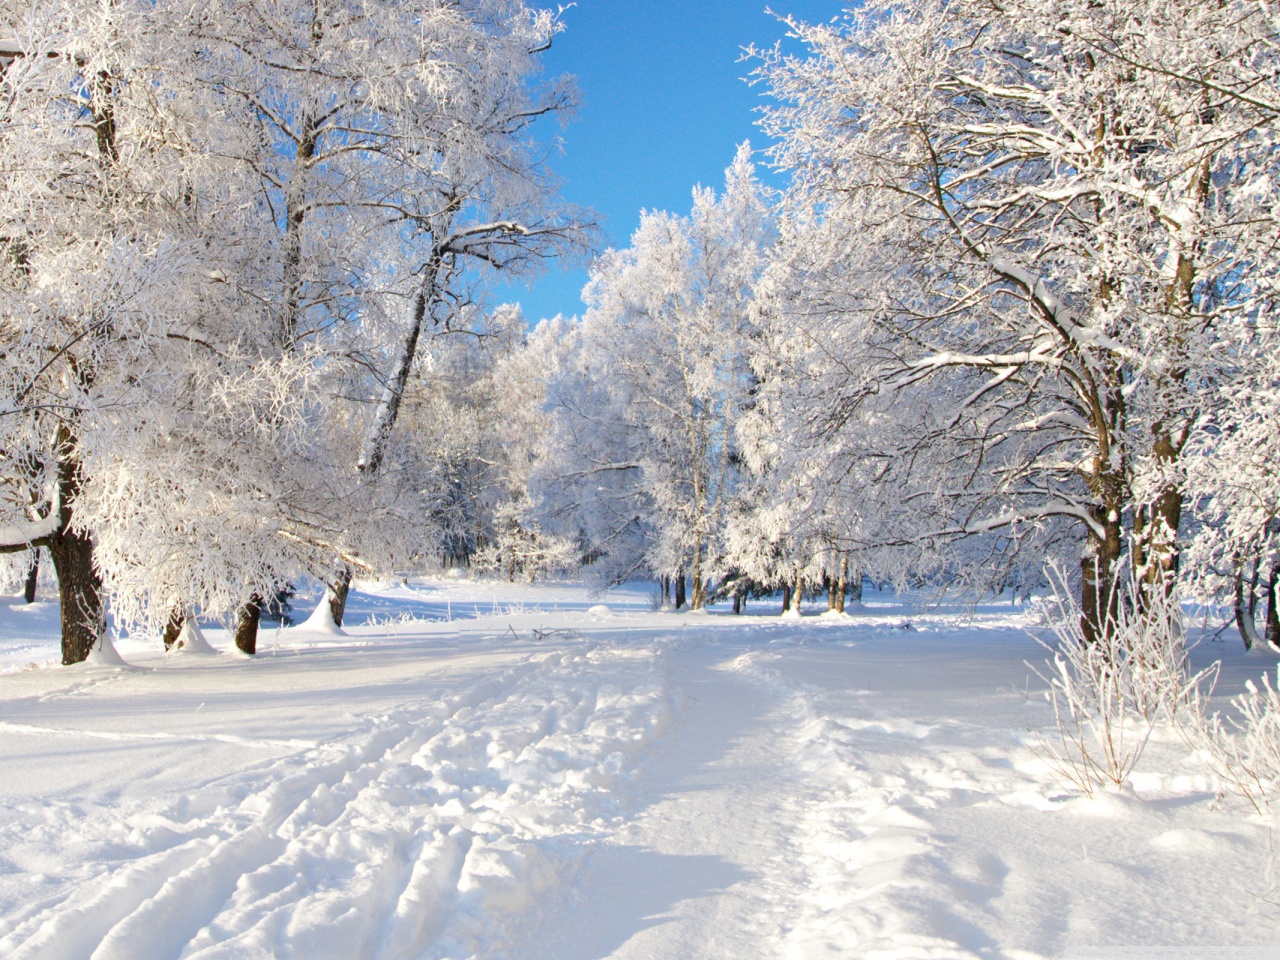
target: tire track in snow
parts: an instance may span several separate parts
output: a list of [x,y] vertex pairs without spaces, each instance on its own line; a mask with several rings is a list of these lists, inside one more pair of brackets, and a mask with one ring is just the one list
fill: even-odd
[[[434,947],[433,956],[502,955],[497,948],[532,906],[532,897],[561,882],[608,811],[607,793],[633,753],[661,730],[669,709],[658,649],[638,651],[579,646],[531,658],[436,704],[404,706],[356,743],[314,749],[307,768],[245,798],[235,809],[184,825],[188,833],[213,833],[146,855],[83,884],[58,903],[23,920],[0,941],[0,956],[45,960],[242,956],[248,953],[313,957],[415,957]],[[298,760],[295,756],[271,765],[276,771]]]

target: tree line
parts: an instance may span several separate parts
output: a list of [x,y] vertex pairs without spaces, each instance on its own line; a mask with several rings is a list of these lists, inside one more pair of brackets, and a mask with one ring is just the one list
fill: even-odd
[[0,304],[3,369],[1,542],[19,579],[44,547],[59,574],[66,662],[82,659],[103,634],[106,602],[120,622],[171,634],[192,614],[226,617],[250,651],[263,599],[304,574],[326,582],[338,624],[351,578],[430,562],[465,563],[510,578],[580,567],[606,583],[649,575],[689,608],[784,589],[791,599],[825,586],[835,607],[864,579],[1033,590],[1049,563],[1071,564],[1087,640],[1111,631],[1122,611],[1178,589],[1234,602],[1245,643],[1279,642],[1277,271],[1277,15],[1263,4],[1150,0],[868,3],[818,27],[787,19],[790,46],[750,51],[767,102],[760,122],[784,190],[763,187],[744,144],[718,190],[696,188],[688,214],[645,212],[629,246],[595,258],[581,316],[527,326],[517,308],[488,306],[485,282],[592,249],[592,216],[561,201],[534,132],[574,102],[570,83],[538,75],[538,58],[562,26],[557,16],[506,0],[443,3],[255,0],[233,4],[59,5],[5,8]]

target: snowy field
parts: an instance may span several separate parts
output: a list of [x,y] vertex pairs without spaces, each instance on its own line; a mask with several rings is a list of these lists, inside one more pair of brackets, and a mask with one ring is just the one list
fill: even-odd
[[[1128,792],[1081,799],[1057,784],[1031,746],[1052,717],[1024,660],[1043,660],[1020,609],[1007,604],[923,611],[874,594],[855,616],[784,621],[765,603],[743,616],[652,613],[647,586],[614,591],[602,600],[577,587],[416,580],[354,593],[345,636],[300,628],[262,631],[259,656],[162,654],[149,642],[121,640],[125,666],[56,667],[56,606],[0,600],[0,958],[19,960],[218,958],[540,958],[1006,958],[1168,955],[1155,952],[1089,952],[1088,945],[1258,947],[1206,956],[1280,957],[1280,917],[1270,823],[1214,796],[1213,786],[1172,736],[1151,743]],[[1234,635],[1198,647],[1196,659],[1226,658],[1221,694],[1232,694],[1271,662],[1241,653]],[[219,651],[231,646],[221,630],[206,630]]]

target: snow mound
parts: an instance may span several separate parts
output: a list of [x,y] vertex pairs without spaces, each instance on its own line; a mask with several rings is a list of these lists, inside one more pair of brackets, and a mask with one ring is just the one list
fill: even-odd
[[104,636],[92,650],[84,662],[88,664],[100,666],[127,666],[126,662],[122,659],[109,637]]
[[332,596],[331,592],[326,590],[324,595],[313,611],[305,621],[293,628],[298,631],[329,634],[335,636],[346,636],[345,631],[334,623],[331,615],[329,602]]
[[207,640],[199,626],[193,618],[188,617],[185,621],[177,639],[169,650],[169,654],[206,655],[216,655],[218,652]]
[[595,617],[611,617],[613,614],[611,609],[606,604],[597,604],[592,606],[586,611],[588,615]]

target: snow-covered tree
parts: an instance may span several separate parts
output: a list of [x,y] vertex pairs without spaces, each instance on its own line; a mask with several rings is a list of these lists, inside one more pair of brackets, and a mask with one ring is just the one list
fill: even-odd
[[[469,0],[457,3],[260,2],[208,7],[200,34],[222,54],[225,90],[245,104],[262,131],[260,149],[246,161],[256,164],[280,234],[276,344],[285,351],[356,321],[360,344],[346,348],[365,362],[372,412],[349,459],[365,486],[377,482],[422,341],[468,301],[479,272],[536,270],[547,258],[579,249],[590,225],[578,211],[559,203],[531,128],[540,119],[562,113],[571,103],[571,90],[564,82],[538,83],[538,57],[561,27],[556,16],[516,0]],[[340,624],[353,556],[368,551],[357,523],[344,532],[327,578],[334,585],[333,615]]]
[[0,183],[5,256],[0,259],[0,342],[4,353],[1,476],[6,490],[4,550],[47,546],[58,576],[62,606],[64,663],[81,661],[103,637],[105,615],[101,571],[96,560],[93,518],[83,502],[88,462],[100,451],[121,447],[121,417],[144,417],[148,396],[160,385],[172,346],[189,338],[206,300],[218,299],[210,287],[203,245],[192,230],[184,189],[191,168],[193,120],[183,96],[166,90],[155,60],[157,38],[149,29],[145,10],[130,4],[86,4],[67,2],[4,10],[4,125],[0,135]]
[[558,203],[530,128],[569,104],[567,86],[537,81],[537,57],[560,27],[555,16],[515,0],[380,5],[262,1],[243,4],[50,4],[36,10],[6,5],[0,56],[7,96],[0,159],[5,196],[3,548],[19,554],[48,545],[63,589],[65,660],[80,660],[102,635],[104,583],[121,617],[147,625],[242,607],[237,642],[252,650],[258,598],[301,571],[328,574],[343,585],[352,568],[378,570],[421,544],[434,496],[420,449],[391,435],[423,330],[453,314],[485,270],[519,271],[577,246],[585,235],[581,216]]
[[[1189,443],[1185,459],[1188,487],[1198,522],[1186,556],[1191,583],[1202,596],[1232,599],[1239,629],[1247,648],[1265,642],[1274,650],[1280,650],[1280,510],[1280,360],[1280,345],[1274,319],[1265,318],[1262,323],[1244,330],[1232,353],[1234,369],[1216,391],[1216,403],[1209,405]],[[1259,593],[1266,602],[1265,632],[1260,635],[1254,622]]]
[[762,269],[772,230],[764,191],[755,179],[748,145],[744,144],[727,172],[724,192],[696,188],[690,216],[645,212],[628,249],[608,252],[596,263],[583,297],[589,308],[581,325],[578,357],[551,392],[561,440],[545,459],[543,485],[554,490],[547,509],[561,513],[572,503],[592,551],[610,559],[609,577],[625,576],[642,566],[661,575],[691,576],[693,609],[705,605],[707,580],[720,561],[725,517],[734,497],[739,469],[734,431],[752,384],[748,363],[752,285]]
[[[1277,262],[1270,248],[1274,164],[1274,29],[1268,9],[1244,3],[1205,5],[1171,0],[1062,3],[868,5],[827,26],[791,25],[811,56],[766,55],[761,71],[782,103],[767,115],[765,128],[782,138],[774,157],[795,176],[790,201],[797,233],[782,244],[774,296],[778,328],[821,359],[826,384],[816,405],[794,401],[795,384],[779,377],[773,384],[807,425],[800,446],[813,453],[839,438],[887,466],[873,483],[894,482],[902,510],[880,539],[910,543],[999,532],[1007,545],[1058,541],[1063,524],[1083,534],[1082,603],[1095,636],[1119,603],[1116,570],[1128,548],[1150,582],[1176,573],[1183,498],[1181,458],[1206,385],[1218,377],[1219,343],[1228,329],[1266,310]],[[858,433],[890,440],[867,446]]]

